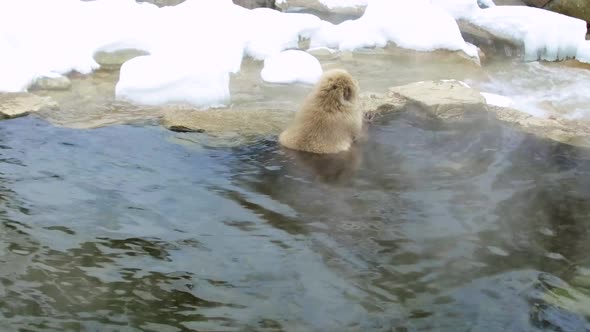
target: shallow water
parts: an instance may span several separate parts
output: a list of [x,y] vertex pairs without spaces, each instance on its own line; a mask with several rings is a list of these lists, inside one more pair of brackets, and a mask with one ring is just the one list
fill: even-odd
[[235,148],[210,148],[196,144],[176,144],[202,134],[169,132],[156,126],[114,126],[91,130],[60,128],[33,117],[0,122],[0,205],[0,315],[5,330],[84,331],[388,331],[489,331],[590,330],[582,299],[575,298],[569,306],[558,305],[546,295],[551,288],[575,286],[578,293],[590,291],[572,280],[588,265],[590,200],[590,151],[521,134],[481,114],[469,124],[442,124],[406,113],[373,124],[368,142],[340,160],[319,159],[279,150],[273,137],[261,138],[251,145]]

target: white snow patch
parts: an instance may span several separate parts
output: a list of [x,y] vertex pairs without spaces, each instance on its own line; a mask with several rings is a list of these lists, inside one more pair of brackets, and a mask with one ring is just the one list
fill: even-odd
[[468,18],[471,23],[491,33],[497,37],[524,44],[525,60],[529,61],[542,60],[561,60],[575,57],[580,42],[585,40],[586,28],[586,22],[578,19],[541,9],[522,6],[496,6],[477,11],[475,15]]
[[251,56],[257,59],[262,60],[269,56],[276,54],[288,48],[296,48],[300,38],[308,38],[311,33],[319,28],[322,21],[317,17],[310,14],[288,13],[282,13],[276,10],[265,8],[260,8],[249,11],[246,17],[247,21],[238,27],[241,29],[247,29],[249,38],[247,46],[246,53]]
[[310,84],[316,83],[319,79],[323,72],[319,61],[313,56],[303,51],[295,50],[288,50],[268,58],[264,62],[264,67],[261,72],[261,76],[264,81],[274,83],[293,83],[298,82]]
[[120,73],[120,79],[116,86],[116,97],[122,99],[145,105],[156,105],[170,103],[190,104],[206,108],[211,107],[220,107],[229,102],[230,95],[229,86],[229,72],[222,70],[218,70],[215,62],[203,61],[191,61],[187,59],[174,59],[170,56],[149,55],[133,58],[122,65]]
[[430,0],[433,5],[438,7],[444,10],[456,19],[460,19],[470,17],[476,14],[481,10],[476,0]]
[[457,24],[453,17],[444,10],[430,4],[429,0],[414,0],[410,1],[398,0],[369,0],[368,5],[362,17],[356,20],[349,20],[336,25],[323,21],[319,30],[312,35],[311,47],[325,46],[342,50],[352,50],[360,48],[385,47],[389,41],[402,48],[411,49],[421,51],[429,51],[440,49],[471,51],[462,37]]
[[590,63],[590,41],[584,41],[579,44],[576,55],[576,59],[582,62]]
[[479,92],[485,99],[487,104],[502,107],[511,107],[515,104],[514,103],[512,99],[508,97],[496,94],[483,92]]

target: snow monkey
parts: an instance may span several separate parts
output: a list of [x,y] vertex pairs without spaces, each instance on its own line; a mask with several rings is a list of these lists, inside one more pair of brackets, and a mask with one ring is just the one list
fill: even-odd
[[294,119],[290,126],[280,134],[279,139],[280,144],[291,149],[321,154],[328,154],[346,151],[350,149],[354,141],[360,138],[363,134],[363,112],[359,108],[357,104],[359,89],[358,84],[347,71],[340,69],[334,69],[324,73],[312,91],[296,114]]

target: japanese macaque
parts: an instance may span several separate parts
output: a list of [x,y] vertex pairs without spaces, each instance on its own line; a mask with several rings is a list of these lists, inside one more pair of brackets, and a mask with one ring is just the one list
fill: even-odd
[[290,149],[320,154],[330,154],[348,151],[356,140],[361,139],[363,135],[363,111],[359,109],[357,101],[359,92],[358,84],[346,70],[336,69],[324,73],[295,116],[293,123],[284,131],[280,134],[279,139],[280,144]]

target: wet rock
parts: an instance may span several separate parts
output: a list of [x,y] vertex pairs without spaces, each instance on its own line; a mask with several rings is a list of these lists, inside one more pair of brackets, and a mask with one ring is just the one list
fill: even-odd
[[494,3],[497,5],[506,5],[513,6],[515,5],[522,6],[526,4],[521,0],[494,0]]
[[371,119],[376,115],[381,114],[400,111],[404,109],[407,104],[407,99],[392,95],[383,94],[377,93],[366,92],[360,94],[359,99],[359,106],[364,112],[367,118]]
[[[516,57],[522,55],[522,46],[510,40],[495,36],[492,34],[464,20],[459,20],[458,23],[461,33],[466,42],[476,45],[483,54],[493,56]],[[480,53],[480,59],[483,59]]]
[[36,90],[68,90],[72,84],[70,80],[66,77],[62,75],[56,74],[55,75],[39,77],[31,87],[31,89]]
[[409,103],[416,104],[433,115],[441,119],[460,119],[464,117],[466,113],[472,110],[481,110],[485,109],[486,103],[484,97],[476,90],[471,88],[462,82],[454,80],[435,81],[419,82],[397,87],[390,88],[387,95],[390,98],[405,100]]
[[294,112],[279,110],[243,110],[227,108],[220,109],[200,110],[180,107],[166,109],[162,118],[161,123],[164,127],[174,131],[191,132],[203,132],[214,135],[221,135],[236,134],[248,136],[253,136],[275,135],[280,133],[294,116]]
[[590,297],[584,293],[555,276],[545,273],[540,273],[534,285],[536,292],[531,292],[530,296],[530,300],[534,306],[531,311],[531,322],[535,325],[541,328],[557,331],[590,331],[590,324],[587,319],[590,317]]
[[527,5],[535,7],[549,10],[573,17],[578,18],[590,23],[590,2],[587,0],[523,0]]
[[233,3],[249,9],[260,8],[275,8],[275,0],[233,0]]
[[148,55],[149,53],[142,50],[132,49],[124,49],[111,52],[103,51],[99,51],[94,54],[94,60],[100,65],[102,69],[109,70],[118,70],[122,64],[131,59],[139,56]]
[[387,93],[361,93],[360,107],[366,112],[366,118],[380,117],[391,112],[408,111],[425,113],[429,116],[448,122],[459,122],[480,121],[485,118],[482,114],[490,115],[504,122],[511,124],[524,132],[563,143],[578,146],[590,147],[590,125],[583,122],[564,119],[540,118],[511,108],[488,105],[480,92],[459,81],[452,80],[435,81],[419,82],[390,88]]
[[26,115],[33,112],[38,112],[43,110],[54,109],[58,107],[57,103],[51,97],[43,97],[28,93],[0,93],[0,115],[4,118],[13,118]]
[[551,139],[558,142],[577,146],[590,147],[590,128],[587,124],[577,121],[561,119],[542,118],[530,115],[514,109],[494,106],[489,106],[488,110],[493,113],[499,120],[510,123],[516,126],[522,131],[533,134],[537,136]]
[[299,9],[303,8],[320,12],[327,12],[340,14],[345,15],[352,15],[359,16],[363,14],[366,6],[366,4],[362,5],[345,5],[337,7],[329,8],[327,7],[318,0],[284,0],[276,2],[276,6],[283,11],[287,11],[295,9]]

